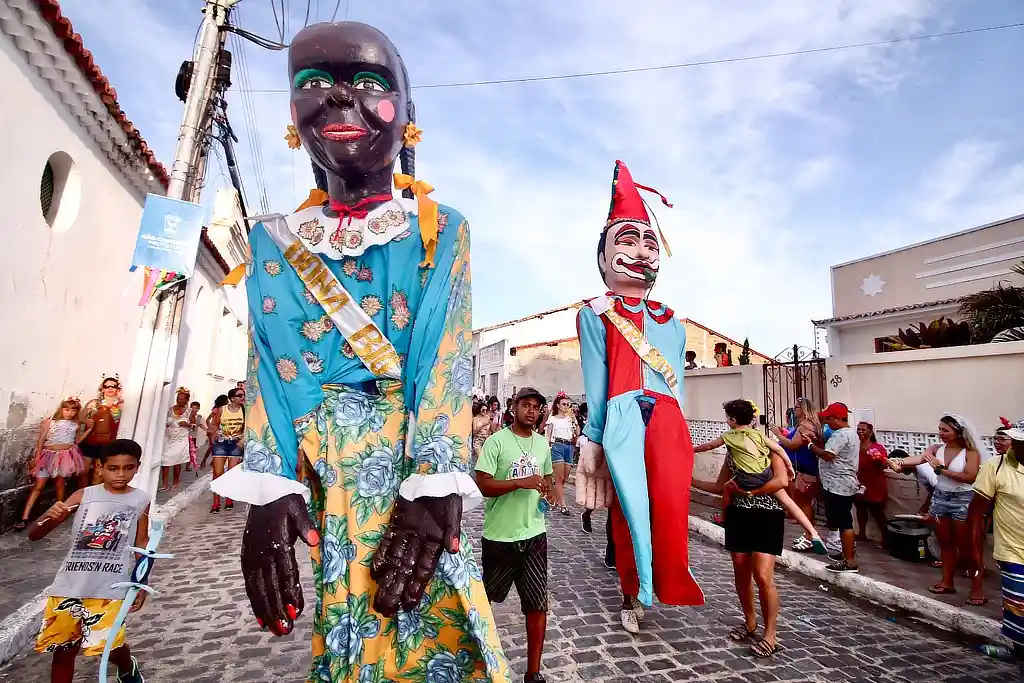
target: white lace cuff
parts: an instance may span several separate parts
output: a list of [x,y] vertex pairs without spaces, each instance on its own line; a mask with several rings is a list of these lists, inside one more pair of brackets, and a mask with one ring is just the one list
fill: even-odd
[[473,478],[468,473],[461,472],[454,472],[424,475],[414,474],[405,479],[400,485],[399,494],[407,500],[414,500],[420,497],[442,497],[452,494],[460,495],[463,501],[463,513],[478,506],[482,502],[483,498]]
[[256,505],[266,505],[287,495],[298,493],[309,501],[309,490],[302,483],[279,475],[248,470],[243,465],[232,468],[220,477],[212,481],[210,487],[213,492],[222,496]]

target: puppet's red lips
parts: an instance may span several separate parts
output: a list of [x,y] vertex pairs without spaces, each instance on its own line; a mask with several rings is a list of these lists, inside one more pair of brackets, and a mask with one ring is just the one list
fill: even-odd
[[360,127],[349,124],[329,124],[322,129],[322,136],[330,140],[344,142],[352,141],[363,137],[367,135],[367,131]]
[[640,262],[628,263],[623,261],[619,261],[623,266],[629,270],[635,272],[639,274],[644,274],[648,270],[653,270],[652,266],[648,263]]

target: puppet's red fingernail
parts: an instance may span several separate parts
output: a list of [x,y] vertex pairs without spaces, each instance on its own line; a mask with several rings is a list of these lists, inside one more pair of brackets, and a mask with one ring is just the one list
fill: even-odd
[[457,536],[456,538],[454,538],[451,545],[452,550],[453,554],[454,552],[458,552],[460,547],[460,540]]
[[256,620],[260,628],[265,628],[264,622],[258,617],[256,617]]
[[293,620],[297,618],[297,611],[294,605],[288,604],[286,607],[286,611],[289,617]]

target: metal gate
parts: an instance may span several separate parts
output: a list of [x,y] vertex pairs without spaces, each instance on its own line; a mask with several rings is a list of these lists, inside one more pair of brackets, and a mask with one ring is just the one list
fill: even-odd
[[819,410],[827,403],[827,389],[824,358],[819,358],[817,352],[808,348],[795,345],[776,356],[773,360],[763,366],[765,391],[763,411],[768,427],[790,425],[794,405],[799,398],[809,398]]

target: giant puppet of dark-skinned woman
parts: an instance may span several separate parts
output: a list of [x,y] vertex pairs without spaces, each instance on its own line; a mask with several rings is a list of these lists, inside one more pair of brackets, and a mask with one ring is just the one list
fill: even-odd
[[598,241],[597,266],[608,290],[606,295],[584,303],[577,318],[586,395],[589,412],[577,481],[578,502],[590,509],[610,507],[616,562],[626,606],[634,599],[649,607],[655,594],[663,604],[698,605],[705,602],[701,590],[688,568],[687,534],[679,530],[680,520],[687,520],[694,453],[688,428],[682,413],[685,328],[668,307],[649,298],[668,248],[660,229],[652,226],[649,212],[637,189],[655,191],[634,183],[626,166],[617,160],[613,180],[611,209]]
[[[305,605],[293,545],[300,539],[310,546],[314,572],[313,661],[310,681],[434,679],[436,670],[454,680],[508,680],[508,671],[470,544],[460,525],[463,511],[481,502],[480,492],[467,472],[470,444],[472,379],[468,224],[458,212],[427,197],[433,188],[413,178],[413,147],[419,139],[406,68],[393,43],[377,29],[355,22],[315,24],[297,33],[289,49],[292,130],[326,178],[326,193],[316,189],[294,214],[263,216],[251,231],[246,281],[251,323],[244,461],[212,484],[218,494],[252,503],[240,553],[246,589],[258,624],[278,635],[289,633]],[[400,155],[403,173],[394,173]]]

